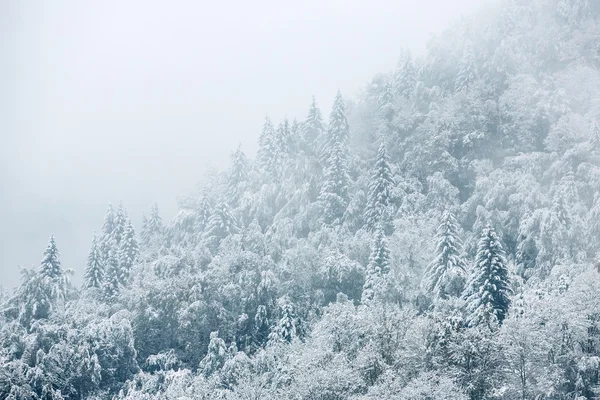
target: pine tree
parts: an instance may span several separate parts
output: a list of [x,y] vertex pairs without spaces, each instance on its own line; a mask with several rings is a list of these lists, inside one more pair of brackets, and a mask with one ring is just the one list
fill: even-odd
[[42,278],[52,280],[50,281],[55,281],[59,279],[63,276],[63,272],[59,258],[59,254],[58,249],[56,245],[55,240],[53,235],[51,235],[48,243],[47,247],[43,253],[44,257],[39,268],[39,272]]
[[163,224],[162,219],[159,214],[159,211],[156,202],[152,207],[150,215],[145,225],[145,229],[141,233],[143,242],[147,245],[151,244],[155,246],[161,245],[164,238],[165,228]]
[[475,56],[470,45],[466,44],[464,48],[463,54],[459,66],[459,70],[455,80],[455,91],[468,91],[475,81],[478,75],[477,70],[477,66]]
[[303,139],[306,145],[309,154],[318,154],[321,146],[325,129],[322,114],[316,102],[315,96],[313,95],[311,104],[309,108],[308,114],[303,127]]
[[113,234],[116,225],[115,218],[116,216],[112,204],[109,203],[107,210],[105,214],[103,224],[99,241],[99,247],[101,263],[105,265],[108,258],[108,254],[111,249],[111,247],[113,240]]
[[195,224],[195,229],[198,235],[202,236],[207,226],[211,215],[211,206],[209,201],[207,197],[203,196],[200,200],[198,204],[197,214]]
[[96,234],[94,234],[90,251],[88,257],[86,268],[84,275],[84,288],[88,289],[91,288],[101,288],[103,285],[104,274],[104,270],[101,258],[98,241],[97,240]]
[[259,138],[259,147],[257,155],[257,165],[272,179],[279,179],[281,176],[283,159],[282,150],[281,131],[276,132],[270,119],[266,117],[262,132]]
[[509,274],[502,246],[497,235],[489,224],[483,230],[479,244],[474,267],[466,290],[463,296],[466,302],[467,320],[470,326],[476,326],[485,321],[490,328],[494,322],[501,324],[508,312],[511,303],[510,296],[512,292],[510,287]]
[[280,301],[280,313],[281,317],[277,323],[272,329],[269,335],[269,342],[272,343],[282,342],[289,343],[297,336],[297,320],[294,306],[286,297]]
[[392,121],[394,110],[394,91],[392,81],[388,80],[384,83],[383,90],[379,96],[378,101],[378,107],[379,113],[388,123]]
[[104,296],[106,300],[110,301],[116,297],[119,292],[121,288],[121,272],[118,260],[118,256],[117,251],[111,248],[108,254],[104,267],[105,275],[103,285],[104,292]]
[[347,157],[347,148],[349,140],[349,127],[345,112],[345,107],[342,96],[340,91],[338,89],[333,105],[330,117],[326,141],[321,157],[325,165],[327,165],[333,151],[339,147],[344,152],[344,156]]
[[382,292],[385,288],[386,276],[390,270],[390,252],[388,246],[387,239],[381,226],[379,226],[376,230],[371,247],[371,252],[368,264],[366,270],[365,282],[363,288],[361,302],[365,304],[373,300],[385,296]]
[[208,377],[221,368],[226,361],[227,349],[225,341],[217,336],[219,335],[218,331],[210,333],[210,340],[206,356],[202,359],[199,365],[199,369],[204,376]]
[[214,250],[216,250],[222,239],[232,234],[239,233],[239,227],[235,217],[227,204],[223,202],[216,207],[208,222],[208,224],[204,234],[204,238],[208,245]]
[[124,230],[122,239],[119,248],[118,256],[119,270],[119,281],[120,285],[126,285],[129,281],[130,272],[139,255],[139,248],[134,229],[130,220],[128,219]]
[[406,50],[402,52],[397,65],[397,69],[394,84],[394,89],[397,94],[408,98],[414,90],[416,83],[416,73],[410,51]]
[[433,295],[434,300],[439,299],[446,299],[451,296],[460,297],[463,290],[465,273],[466,273],[466,264],[461,256],[462,248],[462,243],[459,236],[459,226],[453,214],[449,211],[445,211],[437,231],[437,240],[436,257],[428,266],[422,281],[422,285],[424,290]]
[[337,225],[341,223],[349,201],[348,189],[350,184],[350,180],[346,156],[345,152],[342,148],[342,144],[336,144],[329,154],[328,164],[326,168],[324,180],[318,199],[322,210],[322,219],[325,224],[332,225]]
[[116,246],[119,246],[121,242],[127,222],[128,218],[127,213],[124,207],[122,202],[120,202],[116,213],[114,219],[114,225],[113,230],[111,233],[114,242]]
[[228,202],[234,207],[237,206],[244,192],[249,168],[249,163],[246,156],[239,145],[235,152],[231,156],[231,165],[228,178],[227,185]]
[[372,232],[381,224],[388,235],[392,233],[393,227],[391,219],[390,200],[392,191],[394,186],[394,182],[384,141],[382,139],[378,152],[376,160],[371,176],[369,187],[367,203],[365,211],[366,227],[368,231]]

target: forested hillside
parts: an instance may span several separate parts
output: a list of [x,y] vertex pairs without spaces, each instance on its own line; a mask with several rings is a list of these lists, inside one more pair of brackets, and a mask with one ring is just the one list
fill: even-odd
[[23,270],[22,284],[14,294],[4,291],[0,321],[0,399],[301,399],[306,400],[379,399],[600,399],[600,264],[596,264],[600,241],[600,2],[593,0],[503,0],[470,19],[461,20],[430,42],[426,55],[419,59],[402,50],[396,70],[375,76],[362,93],[348,99],[338,92],[330,111],[319,107],[331,99],[309,99],[307,115],[281,121],[264,120],[255,159],[248,158],[240,147],[232,153],[230,169],[205,175],[197,189],[180,201],[180,210],[173,221],[163,221],[155,205],[136,231],[123,203],[110,206],[92,241],[87,266],[74,267],[84,277],[81,288],[70,283],[71,270],[62,267],[57,244],[52,236],[39,267]]

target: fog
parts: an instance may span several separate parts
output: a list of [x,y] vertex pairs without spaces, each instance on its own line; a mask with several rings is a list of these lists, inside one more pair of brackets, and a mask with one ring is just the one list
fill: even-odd
[[18,265],[37,265],[50,234],[55,234],[64,267],[77,270],[76,281],[82,274],[93,231],[100,229],[107,203],[123,202],[138,227],[142,215],[156,200],[166,221],[175,213],[176,197],[190,192],[208,165],[226,167],[230,151],[239,143],[252,156],[265,114],[276,121],[284,116],[303,118],[314,93],[326,116],[338,87],[347,97],[359,90],[374,73],[393,69],[400,49],[407,46],[415,53],[423,52],[428,38],[481,3],[475,0],[365,1],[306,1],[286,2],[260,0],[251,2],[133,1],[108,1],[0,2],[0,130],[2,137],[0,182],[0,283],[7,288],[18,284]]

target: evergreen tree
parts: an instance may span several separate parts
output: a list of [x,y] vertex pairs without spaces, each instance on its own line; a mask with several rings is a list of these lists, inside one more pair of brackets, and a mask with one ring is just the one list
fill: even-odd
[[592,152],[599,153],[600,151],[600,126],[596,120],[595,119],[592,123],[589,141],[591,145],[591,148]]
[[455,80],[455,91],[468,91],[475,81],[478,75],[477,70],[477,66],[475,56],[469,43],[467,43],[464,48],[463,54],[459,66],[459,70]]
[[124,285],[128,284],[131,269],[133,266],[139,255],[139,248],[134,229],[129,219],[128,219],[124,230],[122,239],[119,248],[118,256],[119,270],[119,284]]
[[397,66],[397,69],[394,84],[394,89],[397,94],[408,98],[414,90],[416,83],[416,73],[410,51],[406,50],[401,53]]
[[319,196],[319,201],[322,211],[322,219],[325,224],[333,225],[337,225],[341,223],[349,201],[348,189],[350,184],[350,180],[345,151],[342,148],[342,144],[337,144],[331,151],[325,173],[324,181]]
[[208,222],[208,224],[204,234],[204,238],[208,245],[214,250],[216,250],[221,240],[229,235],[239,233],[239,227],[236,219],[228,205],[223,202],[216,207]]
[[109,203],[107,210],[105,214],[99,242],[101,262],[105,265],[108,258],[108,254],[111,249],[111,247],[113,240],[113,233],[115,229],[116,223],[115,219],[116,217],[112,204]]
[[393,118],[394,108],[394,90],[392,82],[387,79],[383,86],[383,89],[378,99],[378,107],[379,113],[389,124]]
[[383,290],[385,290],[386,276],[390,270],[390,252],[388,246],[387,239],[381,226],[379,226],[376,230],[371,247],[371,252],[366,270],[365,282],[363,288],[361,302],[365,304],[377,298],[381,299],[384,295]]
[[210,333],[210,340],[206,356],[200,361],[199,369],[204,376],[209,377],[223,366],[226,360],[227,348],[225,341],[217,336],[219,335],[218,331]]
[[449,211],[445,211],[437,231],[437,240],[436,257],[428,266],[422,281],[423,289],[432,294],[434,299],[446,299],[451,296],[460,297],[464,286],[464,279],[466,271],[466,264],[461,256],[462,248],[462,243],[459,236],[459,226],[453,214]]
[[463,296],[466,302],[467,320],[470,326],[476,326],[485,321],[490,328],[495,320],[500,325],[507,314],[511,303],[510,296],[512,292],[510,287],[509,274],[502,246],[497,235],[489,224],[483,230],[479,244],[474,266],[465,292]]
[[53,235],[51,235],[46,249],[43,254],[44,255],[43,259],[39,268],[39,272],[43,279],[48,279],[54,281],[60,279],[63,275],[63,271],[60,262],[58,249],[56,245],[55,240]]
[[331,158],[331,153],[339,147],[343,151],[345,159],[347,156],[347,148],[349,140],[349,127],[345,112],[345,107],[342,96],[340,91],[338,90],[335,98],[330,116],[326,141],[321,158],[326,166],[330,162],[328,162]]
[[286,297],[280,301],[280,313],[281,317],[277,323],[272,329],[269,335],[269,342],[272,343],[282,342],[289,343],[297,336],[297,320],[294,306]]
[[150,216],[147,220],[145,227],[145,230],[142,231],[142,238],[143,242],[147,245],[160,246],[164,238],[165,228],[163,224],[162,219],[159,214],[158,205],[155,203],[152,207],[151,211]]
[[276,132],[270,119],[266,117],[262,132],[259,138],[259,147],[257,155],[257,165],[272,179],[278,179],[281,177],[283,161],[281,131]]
[[249,168],[249,163],[246,156],[239,145],[235,152],[231,156],[231,162],[232,162],[228,176],[227,187],[228,201],[233,207],[237,206],[244,192]]
[[112,301],[118,294],[121,288],[122,276],[119,264],[117,251],[111,248],[108,254],[104,267],[105,275],[103,285],[104,292],[104,296],[107,301]]
[[122,202],[120,202],[116,213],[115,213],[113,230],[111,233],[112,238],[116,246],[120,246],[121,241],[124,233],[128,218],[127,213],[124,207]]
[[367,230],[372,232],[381,224],[388,235],[392,233],[393,226],[390,203],[391,193],[394,186],[394,182],[384,141],[382,139],[379,149],[369,184],[368,198],[365,213],[366,226]]
[[211,214],[211,206],[209,201],[207,197],[203,196],[200,200],[198,204],[197,214],[195,224],[195,229],[198,235],[202,236],[208,224]]
[[88,257],[86,268],[84,275],[84,288],[88,289],[91,288],[101,288],[103,285],[104,274],[104,270],[101,258],[99,247],[97,240],[96,234],[94,234],[90,251]]
[[311,104],[309,108],[308,114],[303,127],[303,132],[302,132],[304,141],[307,147],[306,151],[310,154],[318,154],[321,146],[325,129],[322,114],[316,102],[315,96],[313,95]]

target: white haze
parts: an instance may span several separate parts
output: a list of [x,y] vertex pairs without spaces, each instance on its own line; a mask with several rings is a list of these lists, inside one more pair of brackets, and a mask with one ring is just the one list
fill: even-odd
[[264,116],[268,113],[275,121],[284,116],[303,118],[313,93],[326,115],[338,87],[347,96],[353,95],[376,72],[392,70],[401,47],[409,47],[415,54],[423,51],[429,35],[440,32],[451,21],[482,4],[476,0],[364,1],[333,1],[309,0],[292,2],[270,1],[235,2],[151,1],[5,1],[0,3],[0,130],[2,137],[0,180],[0,284],[11,288],[18,283],[18,264],[36,265],[51,233],[55,234],[65,268],[74,268],[81,277],[93,231],[100,228],[107,203],[122,200],[136,224],[155,200],[167,220],[176,210],[176,197],[188,193],[210,164],[224,169],[230,152],[240,141],[247,153],[253,154]]

